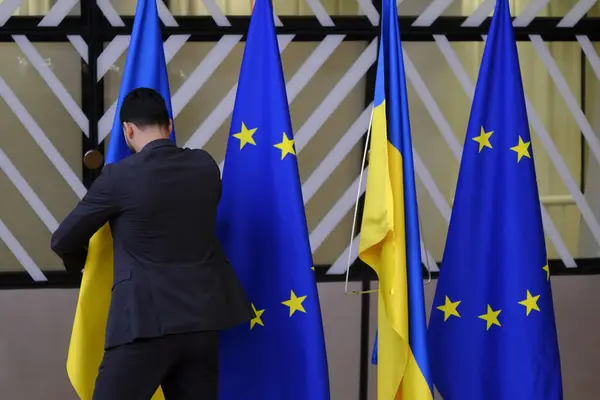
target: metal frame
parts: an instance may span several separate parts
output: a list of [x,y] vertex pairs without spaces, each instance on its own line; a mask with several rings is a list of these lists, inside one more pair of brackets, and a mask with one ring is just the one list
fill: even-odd
[[[39,27],[43,17],[25,16],[12,17],[0,30],[0,42],[12,42],[12,35],[26,34],[33,42],[68,42],[67,35],[82,35],[89,44],[90,35],[95,39],[104,42],[110,41],[117,35],[130,35],[133,24],[133,16],[122,16],[125,26],[112,26],[93,2],[83,1],[81,17],[67,16],[57,27]],[[346,40],[357,41],[366,41],[374,39],[379,33],[379,27],[371,24],[366,16],[331,16],[334,26],[323,26],[313,16],[280,16],[282,25],[276,28],[278,34],[295,34],[295,41],[316,41],[332,34],[347,34]],[[403,41],[418,41],[433,42],[433,35],[445,35],[451,41],[482,41],[481,36],[487,34],[492,19],[488,16],[481,25],[473,27],[462,26],[468,17],[458,16],[441,16],[429,26],[413,26],[419,16],[399,16],[399,21],[402,28],[401,36]],[[576,35],[584,35],[593,41],[600,41],[600,31],[596,28],[600,22],[600,17],[586,17],[572,27],[557,27],[563,17],[536,17],[527,27],[515,27],[516,40],[521,41],[529,41],[529,35],[541,35],[545,41],[576,41]],[[163,26],[163,34],[165,38],[175,34],[191,34],[189,41],[216,41],[224,35],[245,35],[249,26],[250,16],[228,16],[231,26],[217,26],[211,17],[203,16],[180,16],[176,17],[178,26]]]

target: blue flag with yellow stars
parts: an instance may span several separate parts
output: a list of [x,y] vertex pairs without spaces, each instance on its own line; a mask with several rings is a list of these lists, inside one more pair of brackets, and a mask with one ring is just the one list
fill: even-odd
[[434,382],[444,400],[562,400],[560,361],[544,235],[529,127],[515,39],[507,0],[498,0],[486,44],[469,121],[446,246],[432,310],[428,334]]
[[221,336],[220,381],[220,400],[329,400],[328,371],[322,322],[313,265],[284,79],[273,18],[271,0],[257,0],[252,15],[243,57],[223,172],[223,191],[219,208],[218,229],[223,246],[249,297],[255,314],[251,322],[223,332]]

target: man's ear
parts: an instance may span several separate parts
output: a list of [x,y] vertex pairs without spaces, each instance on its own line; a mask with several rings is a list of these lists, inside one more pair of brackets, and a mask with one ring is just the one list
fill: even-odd
[[169,119],[168,131],[168,135],[170,136],[172,132],[173,128],[173,120],[171,119]]
[[130,139],[133,137],[133,133],[134,133],[132,124],[127,122],[124,122],[123,125],[123,130],[126,137]]

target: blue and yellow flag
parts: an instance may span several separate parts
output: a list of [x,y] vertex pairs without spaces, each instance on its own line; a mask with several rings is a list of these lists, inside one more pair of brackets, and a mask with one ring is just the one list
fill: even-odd
[[377,387],[379,399],[427,400],[433,398],[426,341],[426,327],[418,215],[406,84],[397,14],[396,0],[383,0],[380,41],[371,136],[369,168],[359,250],[359,257],[377,272],[379,278],[377,355],[378,371]]
[[[99,367],[104,353],[105,332],[111,296],[111,289],[113,282],[113,243],[108,223],[98,231],[90,240],[88,256],[85,265],[69,350],[67,365],[67,371],[73,387],[82,400],[91,400]],[[106,158],[106,164],[117,162],[129,155],[130,151],[125,141],[119,116],[122,103],[126,95],[132,90],[139,87],[151,88],[161,93],[166,102],[169,113],[172,119],[170,95],[162,38],[155,0],[138,0],[133,29],[115,116]],[[163,392],[159,389],[153,400],[163,399]],[[173,131],[171,139],[176,140]]]
[[251,301],[255,316],[249,323],[223,332],[221,337],[220,380],[220,400],[329,400],[328,370],[320,308],[311,252],[284,79],[273,19],[271,0],[257,0],[252,15],[242,62],[223,174],[223,191],[219,210],[218,229],[223,246]]
[[532,149],[516,44],[507,0],[498,0],[486,44],[469,121],[445,251],[430,320],[429,337],[434,383],[444,399],[477,400],[562,400],[561,372],[549,272]]

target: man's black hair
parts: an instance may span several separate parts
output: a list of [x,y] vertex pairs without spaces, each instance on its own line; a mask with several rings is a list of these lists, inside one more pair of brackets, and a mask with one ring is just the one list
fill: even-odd
[[133,90],[124,98],[120,112],[120,120],[122,125],[125,122],[132,123],[141,128],[148,126],[158,126],[168,128],[170,120],[165,101],[161,94],[154,90],[149,88],[138,88]]

